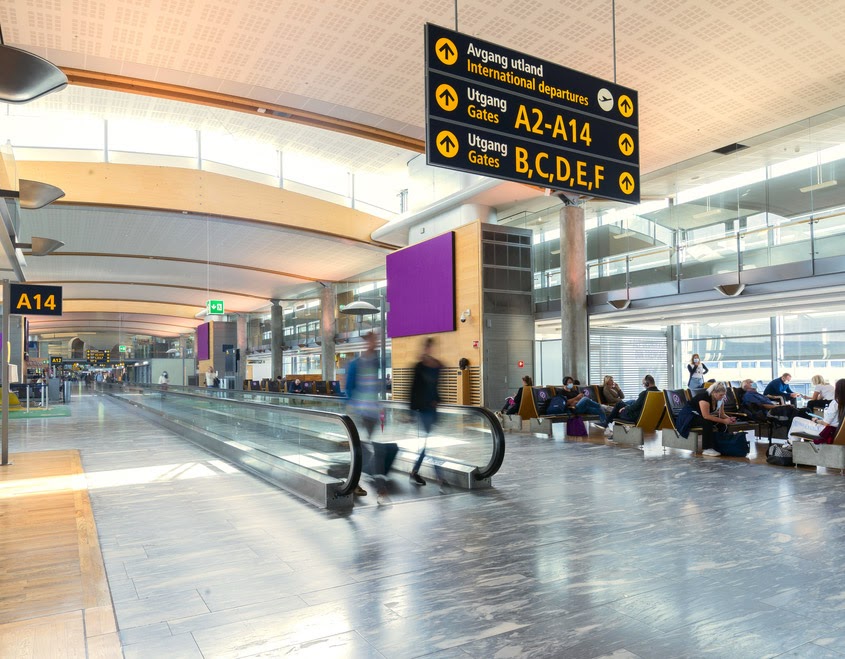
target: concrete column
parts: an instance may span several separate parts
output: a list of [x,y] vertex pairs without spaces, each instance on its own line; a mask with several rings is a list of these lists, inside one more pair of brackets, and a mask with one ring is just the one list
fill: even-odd
[[325,381],[336,380],[335,357],[336,353],[335,344],[335,337],[337,333],[337,323],[336,316],[337,298],[334,284],[322,284],[321,297],[321,329],[322,351],[322,376]]
[[563,377],[571,376],[587,385],[588,371],[588,325],[586,293],[586,259],[585,214],[583,207],[572,205],[565,205],[560,212],[561,276],[562,366]]
[[189,360],[187,357],[188,349],[188,334],[183,334],[179,336],[179,354],[182,372],[182,383],[187,385],[189,376],[195,375],[194,359],[196,355],[194,354],[193,358]]
[[283,354],[282,346],[284,342],[283,309],[280,300],[274,299],[271,302],[271,316],[270,320],[271,330],[271,377],[274,379],[279,376],[283,376]]
[[237,351],[236,355],[239,355],[240,359],[236,362],[237,374],[237,379],[235,383],[235,389],[241,389],[243,385],[243,381],[246,376],[246,362],[248,339],[247,341],[248,329],[247,315],[237,315],[237,334],[236,345]]

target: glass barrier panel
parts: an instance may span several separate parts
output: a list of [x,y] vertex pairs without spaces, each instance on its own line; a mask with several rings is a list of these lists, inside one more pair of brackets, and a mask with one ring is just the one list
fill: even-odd
[[350,488],[358,483],[352,466],[355,460],[356,448],[341,414],[317,412],[310,408],[287,407],[280,404],[268,404],[255,396],[249,401],[232,390],[169,386],[165,391],[155,385],[131,385],[127,387],[103,384],[102,388],[113,395],[130,400],[133,404],[163,414],[170,420],[195,428],[235,447],[248,456],[254,453],[254,460],[265,462],[280,459],[306,470],[347,481]]
[[817,220],[813,228],[813,234],[815,254],[815,258],[840,257],[845,255],[845,218],[840,215]]
[[778,226],[749,231],[741,235],[740,240],[743,262],[743,269],[750,269],[780,265],[791,263],[808,261],[811,257],[810,226],[808,222],[800,222],[795,224],[782,224]]
[[651,251],[640,254],[632,254],[629,258],[629,279],[631,287],[662,283],[670,283],[676,281],[676,268],[673,248],[657,251]]
[[624,257],[612,259],[604,260],[588,265],[588,292],[591,294],[625,289],[627,285],[627,259]]
[[727,236],[714,239],[688,244],[682,248],[679,257],[680,276],[684,279],[709,276],[731,272],[736,272],[738,268],[738,242],[736,236]]

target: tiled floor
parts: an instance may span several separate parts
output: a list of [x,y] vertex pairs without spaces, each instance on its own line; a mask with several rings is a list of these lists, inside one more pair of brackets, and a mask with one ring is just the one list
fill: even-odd
[[568,657],[845,657],[845,573],[838,568],[845,553],[845,534],[839,525],[845,509],[845,476],[805,469],[778,468],[742,459],[706,459],[678,451],[665,455],[651,443],[646,450],[508,434],[508,454],[492,489],[359,508],[347,514],[324,512],[220,461],[105,398],[74,398],[72,418],[21,422],[11,428],[12,452],[80,448],[125,657]]

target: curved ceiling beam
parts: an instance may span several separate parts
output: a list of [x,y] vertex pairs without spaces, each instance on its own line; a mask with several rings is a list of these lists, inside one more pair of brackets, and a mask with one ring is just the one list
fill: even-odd
[[111,74],[61,67],[70,84],[148,96],[208,106],[255,115],[255,114],[341,133],[421,153],[425,151],[424,141],[370,126],[291,107],[198,89]]
[[[322,278],[313,277],[256,267],[251,265],[243,265],[197,259],[190,259],[179,257],[172,257],[145,255],[92,252],[75,252],[62,251],[53,253],[47,256],[54,257],[110,258],[150,260],[183,263],[196,264],[256,272],[311,282],[325,281],[331,283],[340,283]],[[143,285],[154,285],[141,282],[134,282]],[[122,285],[133,285],[123,281]]]
[[[31,279],[27,282],[31,284],[66,286],[74,284],[85,285],[110,286],[108,285],[123,286],[139,286],[198,291],[202,292],[212,290],[215,294],[251,298],[268,302],[273,298],[266,296],[240,292],[225,290],[218,288],[209,289],[206,287],[190,286],[186,285],[157,283],[137,281],[131,282],[114,281],[92,280],[38,280]],[[149,260],[149,257],[139,257],[145,259]],[[253,267],[248,269],[255,270]]]
[[65,197],[54,208],[66,205],[134,209],[178,213],[213,220],[236,223],[249,222],[333,240],[342,240],[371,249],[393,251],[395,247],[376,244],[370,237],[371,233],[388,221],[356,209],[281,188],[198,169],[129,164],[44,161],[18,161],[17,166],[18,175],[31,180],[50,181],[65,191]]

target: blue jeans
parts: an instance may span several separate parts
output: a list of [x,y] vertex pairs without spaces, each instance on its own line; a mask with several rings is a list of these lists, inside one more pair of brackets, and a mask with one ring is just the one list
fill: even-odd
[[600,405],[591,399],[585,397],[578,402],[573,410],[578,414],[591,414],[598,415],[602,424],[607,424],[607,419],[603,409]]
[[[420,410],[418,413],[420,423],[421,423],[427,439],[436,420],[437,413],[436,408],[429,408],[431,409]],[[426,452],[426,443],[423,447],[410,473],[417,473],[422,465]],[[439,467],[436,466],[434,470],[439,471]]]

